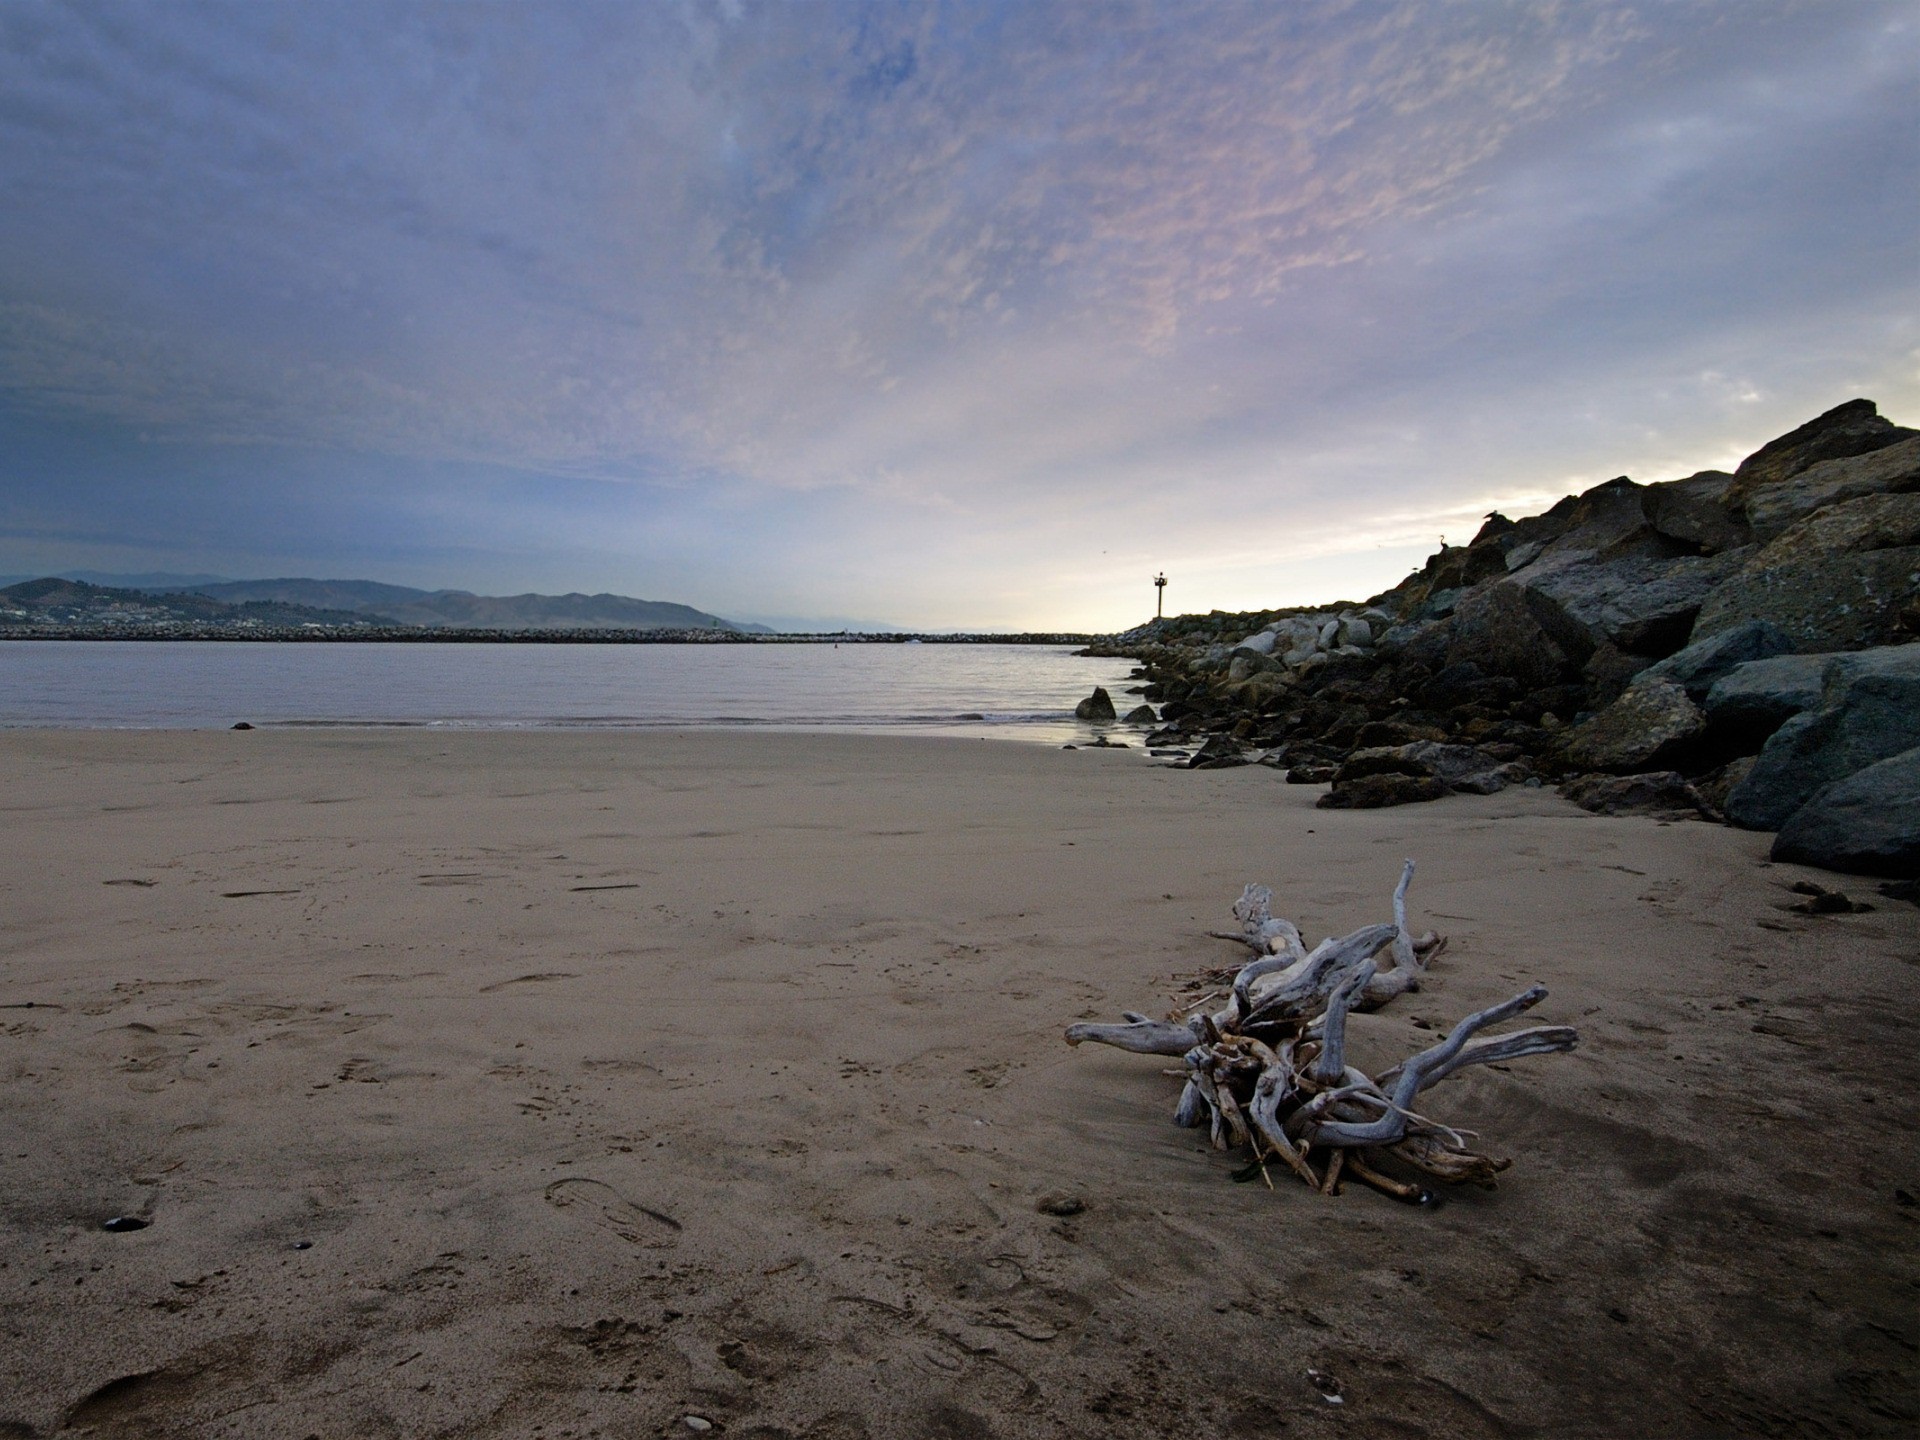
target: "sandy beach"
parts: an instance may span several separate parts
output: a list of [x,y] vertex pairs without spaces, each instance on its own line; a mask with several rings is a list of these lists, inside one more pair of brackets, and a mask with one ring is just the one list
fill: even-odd
[[[760,1437],[1895,1435],[1920,1422],[1920,1054],[1913,1041],[1920,910],[1841,880],[1873,913],[1813,918],[1785,910],[1798,870],[1765,862],[1770,837],[1704,824],[1592,816],[1540,789],[1381,811],[1328,812],[1267,769],[1178,774],[1117,753],[978,741],[804,735],[261,730],[254,732],[0,732],[0,1325],[0,1436],[662,1436],[693,1431]],[[1238,1163],[1168,1122],[1178,1086],[1158,1060],[1061,1042],[1067,1022],[1168,1007],[1171,975],[1234,960],[1235,946],[1205,937],[1252,879],[1314,939],[1384,918],[1403,855],[1418,860],[1413,919],[1451,937],[1424,990],[1354,1024],[1361,1057],[1381,1063],[1535,979],[1552,991],[1535,1018],[1580,1027],[1580,1049],[1449,1080],[1430,1108],[1516,1161],[1499,1186],[1418,1211],[1359,1188],[1334,1197],[1229,1180]],[[1328,1405],[1307,1370],[1336,1377],[1345,1403]],[[1071,1217],[1036,1208],[1058,1193],[1085,1200]],[[150,1220],[134,1234],[102,1230],[111,1215]]]

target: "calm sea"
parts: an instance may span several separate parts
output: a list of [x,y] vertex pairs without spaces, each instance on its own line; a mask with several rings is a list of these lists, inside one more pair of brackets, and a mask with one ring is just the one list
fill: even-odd
[[0,644],[0,727],[203,728],[246,720],[257,725],[430,725],[474,728],[737,727],[984,735],[1057,743],[1092,734],[1072,718],[1073,706],[1097,685],[1107,686],[1122,714],[1139,700],[1125,694],[1129,662],[1075,657],[1066,647],[957,644],[604,645],[18,641]]

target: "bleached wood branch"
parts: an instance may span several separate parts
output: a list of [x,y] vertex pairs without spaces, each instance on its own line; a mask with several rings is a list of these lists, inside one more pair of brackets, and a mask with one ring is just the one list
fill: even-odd
[[[1256,956],[1234,973],[1228,1008],[1162,1021],[1125,1011],[1122,1025],[1076,1023],[1065,1032],[1070,1045],[1092,1040],[1138,1053],[1180,1056],[1183,1086],[1173,1119],[1183,1127],[1206,1125],[1216,1149],[1251,1146],[1258,1162],[1278,1158],[1305,1183],[1324,1194],[1338,1194],[1343,1175],[1403,1200],[1425,1202],[1431,1192],[1379,1169],[1388,1161],[1447,1182],[1489,1185],[1511,1162],[1474,1152],[1471,1132],[1457,1130],[1413,1108],[1422,1092],[1469,1065],[1500,1063],[1574,1048],[1579,1036],[1568,1026],[1543,1026],[1491,1036],[1479,1033],[1534,1007],[1547,993],[1540,985],[1465,1017],[1438,1043],[1372,1077],[1347,1062],[1347,1018],[1417,988],[1446,941],[1430,932],[1415,938],[1408,920],[1407,900],[1416,865],[1408,859],[1392,895],[1393,923],[1366,926],[1306,951],[1296,926],[1272,914],[1272,890],[1250,883],[1232,908],[1241,930],[1214,933],[1246,943]],[[1325,1157],[1324,1169],[1313,1165],[1316,1150]]]

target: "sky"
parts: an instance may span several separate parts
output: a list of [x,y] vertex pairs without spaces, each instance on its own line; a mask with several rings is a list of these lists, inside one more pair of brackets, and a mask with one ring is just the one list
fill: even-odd
[[1157,570],[1172,612],[1305,605],[1377,593],[1497,508],[1516,516],[1622,472],[1648,482],[1731,465],[1769,438],[1856,394],[1920,426],[1920,3],[1654,3],[762,3],[758,0],[167,4],[1,2],[0,19],[0,574],[81,569],[353,578],[498,593],[610,590],[773,624],[881,623],[909,628],[1117,630],[1151,616]]

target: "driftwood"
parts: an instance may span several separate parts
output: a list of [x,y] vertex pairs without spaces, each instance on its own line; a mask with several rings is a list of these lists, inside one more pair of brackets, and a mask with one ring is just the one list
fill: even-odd
[[1573,1049],[1579,1037],[1571,1027],[1543,1026],[1486,1036],[1479,1033],[1534,1007],[1548,993],[1541,985],[1464,1018],[1438,1043],[1371,1077],[1346,1062],[1346,1029],[1351,1012],[1373,1010],[1420,986],[1428,966],[1447,943],[1431,932],[1416,938],[1408,925],[1406,897],[1416,866],[1407,860],[1393,895],[1393,921],[1329,938],[1309,952],[1296,925],[1272,914],[1272,890],[1250,883],[1232,908],[1240,929],[1210,933],[1245,944],[1254,954],[1216,994],[1227,1004],[1161,1020],[1126,1011],[1121,1024],[1072,1024],[1065,1033],[1069,1045],[1092,1040],[1138,1053],[1181,1057],[1185,1081],[1173,1118],[1182,1127],[1208,1127],[1216,1149],[1250,1147],[1260,1174],[1275,1159],[1316,1191],[1336,1194],[1344,1176],[1409,1202],[1429,1203],[1433,1194],[1424,1181],[1395,1178],[1395,1169],[1446,1182],[1490,1185],[1511,1162],[1470,1148],[1471,1132],[1458,1131],[1421,1113],[1420,1094],[1466,1067]]

